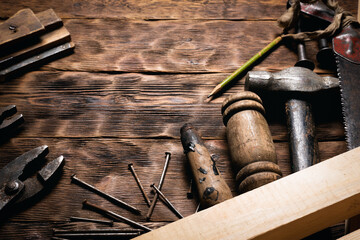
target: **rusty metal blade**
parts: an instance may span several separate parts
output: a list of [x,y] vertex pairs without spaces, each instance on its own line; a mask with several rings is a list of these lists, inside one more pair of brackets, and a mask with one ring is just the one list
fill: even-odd
[[337,55],[336,59],[338,70],[338,76],[340,81],[340,85],[342,102],[343,116],[344,116],[346,139],[348,144],[348,148],[352,149],[360,145],[360,85],[359,87],[360,79],[360,65],[349,61]]
[[24,181],[25,188],[21,196],[16,200],[16,204],[20,204],[25,201],[31,198],[32,198],[45,189],[49,184],[49,179],[56,175],[61,170],[65,163],[64,157],[63,156],[59,156],[59,157],[50,162],[38,172],[37,176],[32,177],[25,180]]
[[359,146],[360,146],[360,69],[360,29],[353,25],[349,25],[342,30],[337,36],[333,38],[333,46],[336,58],[337,70],[340,83],[341,96],[342,100],[342,107],[345,125],[345,132],[349,150]]

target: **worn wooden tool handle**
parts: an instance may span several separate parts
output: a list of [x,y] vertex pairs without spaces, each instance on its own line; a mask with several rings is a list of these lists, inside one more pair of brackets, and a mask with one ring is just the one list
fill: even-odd
[[189,161],[194,181],[196,184],[199,197],[202,208],[206,208],[212,206],[216,204],[224,201],[233,197],[230,189],[223,178],[222,178],[218,169],[216,166],[215,162],[211,157],[200,136],[197,132],[195,128],[190,124],[186,124],[180,129],[181,135],[181,139],[183,147]]
[[232,95],[224,101],[222,111],[224,123],[227,127],[226,132],[233,165],[237,174],[236,179],[239,185],[239,192],[242,193],[256,188],[280,178],[282,174],[277,162],[275,148],[268,125],[263,115],[265,112],[260,97],[252,92],[246,91]]

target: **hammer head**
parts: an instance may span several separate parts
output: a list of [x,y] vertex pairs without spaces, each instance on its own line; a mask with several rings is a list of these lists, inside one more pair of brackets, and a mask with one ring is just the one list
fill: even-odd
[[339,87],[339,82],[337,78],[326,76],[328,77],[322,77],[310,70],[302,67],[291,67],[276,73],[272,73],[264,71],[252,71],[248,72],[245,82],[245,90],[255,91],[269,91],[286,92],[311,93],[334,88]]

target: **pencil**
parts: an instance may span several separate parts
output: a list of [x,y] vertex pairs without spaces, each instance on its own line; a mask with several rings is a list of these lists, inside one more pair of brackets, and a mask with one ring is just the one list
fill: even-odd
[[234,79],[240,74],[246,70],[256,61],[262,56],[278,44],[282,39],[282,38],[283,37],[279,36],[276,38],[259,52],[256,54],[243,65],[234,72],[219,84],[216,86],[208,96],[207,98],[209,98],[213,96],[219,92],[230,82]]

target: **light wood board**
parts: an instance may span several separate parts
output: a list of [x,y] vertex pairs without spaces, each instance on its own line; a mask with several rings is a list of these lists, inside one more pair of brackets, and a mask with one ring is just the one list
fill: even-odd
[[340,238],[337,240],[356,240],[360,239],[360,229],[356,231],[355,231]]
[[232,199],[228,200],[213,207],[148,233],[135,239],[141,240],[148,239],[222,239],[254,239],[259,240],[264,239],[300,239],[354,215],[360,213],[360,176],[358,172],[360,168],[360,147],[350,151],[259,188]]

